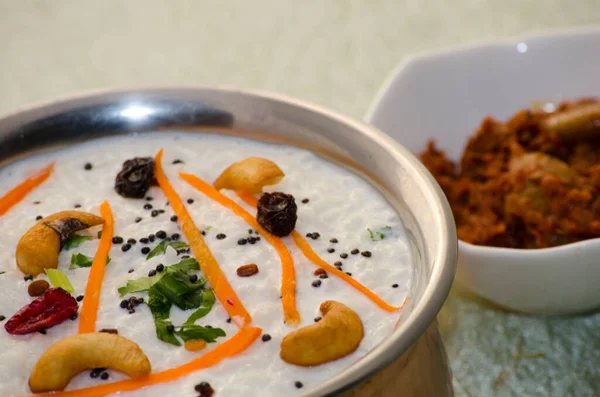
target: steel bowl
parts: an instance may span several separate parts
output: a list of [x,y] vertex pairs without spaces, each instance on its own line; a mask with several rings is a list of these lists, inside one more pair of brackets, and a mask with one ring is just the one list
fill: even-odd
[[353,395],[397,396],[401,389],[404,396],[430,396],[443,397],[452,395],[451,379],[445,353],[436,328],[435,318],[448,294],[454,277],[457,253],[457,239],[451,210],[440,188],[427,171],[411,153],[388,136],[372,127],[323,108],[278,95],[232,89],[216,88],[171,87],[165,88],[110,91],[79,95],[27,107],[0,118],[0,166],[33,153],[108,135],[141,133],[158,130],[183,129],[209,131],[222,134],[242,135],[258,139],[279,142],[307,148],[324,157],[351,169],[368,180],[382,192],[402,218],[409,237],[416,268],[414,285],[408,307],[401,313],[398,327],[368,354],[343,372],[318,386],[301,394],[302,397]]

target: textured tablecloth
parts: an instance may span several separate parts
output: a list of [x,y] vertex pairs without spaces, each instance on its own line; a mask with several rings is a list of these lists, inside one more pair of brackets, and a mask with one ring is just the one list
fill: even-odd
[[[262,0],[211,1],[109,0],[88,1],[80,0],[0,0],[0,109],[2,113],[28,103],[51,98],[72,92],[98,88],[166,84],[222,84],[277,91],[315,102],[360,118],[389,72],[404,55],[477,40],[509,36],[543,29],[600,23],[600,0],[373,0],[369,1],[331,0],[274,1]],[[456,396],[600,396],[600,314],[558,319],[507,314],[490,307],[474,298],[454,291],[439,318],[454,372]]]

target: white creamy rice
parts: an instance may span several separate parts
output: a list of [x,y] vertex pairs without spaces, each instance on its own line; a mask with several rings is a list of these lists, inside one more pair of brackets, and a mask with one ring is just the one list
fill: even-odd
[[[279,346],[283,337],[294,328],[284,325],[280,294],[281,264],[276,251],[263,239],[255,244],[237,245],[238,238],[248,237],[248,226],[242,219],[182,181],[177,175],[178,170],[192,173],[211,183],[230,164],[250,156],[264,157],[277,163],[286,175],[282,182],[267,189],[294,195],[298,208],[297,230],[301,235],[317,231],[321,237],[316,240],[308,239],[315,252],[328,262],[343,261],[343,269],[392,305],[399,306],[411,290],[414,271],[406,234],[398,215],[374,187],[354,174],[307,151],[292,147],[212,134],[171,132],[101,139],[54,152],[31,157],[0,169],[0,196],[51,161],[57,161],[53,175],[1,218],[2,234],[0,243],[0,280],[0,314],[7,317],[2,326],[13,314],[32,300],[27,293],[27,283],[15,264],[15,248],[21,236],[36,223],[36,215],[46,216],[81,204],[80,210],[99,214],[99,205],[104,199],[110,202],[115,219],[115,235],[138,240],[161,229],[170,234],[180,231],[177,223],[169,220],[173,213],[160,189],[153,186],[147,195],[154,198],[150,203],[156,209],[163,209],[167,212],[154,218],[143,207],[148,201],[122,198],[114,191],[114,180],[124,161],[130,158],[153,156],[164,147],[163,168],[200,229],[211,226],[205,239],[234,289],[253,318],[253,324],[273,337],[268,343],[259,339],[242,354],[173,382],[121,394],[125,396],[197,396],[193,386],[202,381],[208,381],[216,391],[215,396],[274,396],[293,395],[311,388],[341,372],[390,335],[398,318],[398,313],[391,314],[382,310],[360,293],[334,276],[324,279],[320,288],[313,287],[315,265],[304,257],[289,237],[283,239],[293,255],[297,279],[297,305],[302,318],[301,326],[312,324],[324,300],[338,300],[356,311],[364,324],[365,336],[358,350],[346,358],[314,368],[304,368],[287,364],[279,358]],[[113,245],[102,288],[97,328],[118,328],[119,334],[138,343],[149,358],[154,372],[180,365],[199,356],[217,344],[211,344],[202,352],[193,353],[157,340],[150,310],[144,305],[138,306],[134,315],[119,307],[120,298],[117,289],[129,280],[145,276],[159,263],[170,265],[180,261],[174,251],[147,261],[140,251],[143,246],[155,247],[158,241],[145,245],[137,242],[129,252],[122,252],[119,245]],[[77,332],[78,320],[68,320],[42,333],[13,337],[0,327],[0,396],[29,396],[28,377],[38,358],[52,343]],[[71,254],[80,252],[93,258],[99,240],[95,237],[99,227],[82,232],[95,238],[59,255],[59,268],[68,275],[76,291],[73,297],[84,293],[89,268],[68,270]],[[236,326],[226,321],[228,315],[218,301],[211,312],[196,323],[221,328],[228,334],[220,342],[236,333]],[[87,370],[71,381],[69,390],[126,379],[124,375],[109,370],[110,380],[91,379]],[[239,278],[235,269],[246,263],[256,263],[261,271],[253,277]],[[377,230],[389,225],[392,232],[381,241],[372,242],[366,228]],[[171,317],[175,324],[181,324],[189,314],[173,307]],[[372,251],[372,258],[350,254],[352,248]],[[231,192],[222,191],[227,195],[255,214]],[[93,170],[84,170],[85,162],[93,163]],[[299,391],[294,384],[301,381],[305,387]],[[215,239],[218,233],[227,234],[224,240]],[[184,164],[172,164],[174,159],[182,159]],[[349,254],[346,260],[339,257],[342,252]],[[328,241],[335,237],[339,242],[335,245]],[[143,217],[142,222],[135,223],[135,217]],[[195,203],[186,204],[189,197]]]

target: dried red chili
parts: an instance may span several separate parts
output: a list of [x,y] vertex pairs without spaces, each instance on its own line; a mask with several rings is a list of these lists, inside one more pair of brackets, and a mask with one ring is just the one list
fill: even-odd
[[21,309],[8,320],[4,327],[9,334],[20,335],[41,331],[59,324],[68,319],[78,311],[78,305],[76,300],[68,293],[62,289],[58,288],[52,288],[47,290],[44,294]]

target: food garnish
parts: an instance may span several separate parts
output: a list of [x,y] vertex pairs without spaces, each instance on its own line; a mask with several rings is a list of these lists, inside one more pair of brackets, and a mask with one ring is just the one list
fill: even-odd
[[4,215],[8,210],[18,203],[29,193],[45,181],[52,173],[54,169],[54,163],[51,164],[40,170],[34,175],[30,177],[4,195],[4,196],[0,198],[0,216]]
[[74,376],[83,371],[98,368],[109,368],[126,374],[135,379],[149,375],[151,371],[151,365],[147,357],[137,344],[130,340],[116,334],[99,332],[75,335],[64,338],[50,346],[38,360],[29,379],[29,386],[34,393],[63,390]]
[[56,268],[58,264],[58,255],[62,246],[67,238],[74,232],[98,225],[102,224],[104,220],[96,215],[79,211],[62,211],[44,218],[24,234],[21,238],[17,246],[16,253],[16,259],[19,269],[26,274],[37,275],[49,268]]
[[[176,336],[180,337],[185,341],[196,339],[203,339],[210,343],[215,342],[216,338],[225,335],[224,331],[218,328],[206,328],[193,324],[198,319],[209,313],[215,301],[213,291],[202,289],[207,280],[194,278],[187,273],[191,270],[199,270],[198,262],[189,257],[176,265],[165,267],[164,271],[154,276],[128,282],[127,286],[119,289],[120,294],[126,291],[142,292],[147,287],[149,297],[148,306],[151,311],[154,321],[158,339],[177,346],[182,345]],[[172,304],[183,310],[197,309],[180,328],[175,326],[169,321]]]
[[110,394],[115,393],[135,390],[157,384],[173,381],[196,371],[214,366],[223,360],[234,356],[243,352],[259,338],[262,332],[261,328],[251,327],[246,327],[239,330],[238,333],[228,340],[218,345],[212,350],[201,356],[187,363],[174,368],[159,372],[137,379],[131,379],[83,389],[62,392],[37,395],[30,397],[103,397]]
[[[367,288],[354,279],[350,275],[339,270],[335,267],[330,265],[318,256],[312,249],[307,241],[296,231],[292,231],[291,235],[295,243],[303,253],[305,257],[321,268],[330,273],[335,275],[352,286],[371,300],[381,308],[389,312],[394,312],[404,308],[404,304],[399,307],[395,307],[388,304]],[[256,207],[257,203],[256,197],[245,192],[237,192],[237,195],[250,206]],[[321,280],[314,280],[317,282],[313,286],[317,287],[321,285]]]
[[75,291],[67,275],[61,271],[57,269],[45,269],[45,273],[47,274],[48,278],[54,287],[62,289],[70,293],[76,292]]
[[149,252],[146,258],[148,260],[156,256],[163,255],[166,253],[166,248],[170,247],[176,250],[188,248],[190,247],[187,243],[179,241],[170,241],[164,240],[159,243],[156,247]]
[[[78,254],[72,254],[71,258],[71,262],[69,268],[69,270],[73,270],[78,268],[87,267],[91,267],[93,262],[93,258],[92,258],[80,253],[76,253]],[[111,261],[111,258],[107,257],[106,262],[107,266]]]
[[287,335],[282,341],[280,355],[282,359],[288,363],[303,366],[312,366],[319,365],[345,357],[357,349],[364,336],[363,325],[358,315],[350,308],[338,302],[332,301],[326,301],[320,305],[320,310],[323,315],[322,319],[314,324],[296,330]]
[[293,195],[278,192],[272,193],[263,193],[257,203],[257,214],[256,218],[258,222],[264,229],[278,237],[283,237],[288,235],[294,230],[297,219],[297,207]]
[[264,186],[277,184],[285,175],[281,169],[273,162],[263,158],[252,157],[232,164],[225,170],[221,174],[214,183],[214,187],[218,190],[225,189],[236,191],[244,190],[253,193],[261,193]]
[[257,265],[255,264],[245,264],[247,265],[240,266],[236,271],[237,275],[240,277],[249,277],[254,275],[258,273],[259,269]]
[[380,241],[382,240],[386,237],[386,233],[388,233],[392,230],[391,226],[385,226],[382,228],[374,231],[369,228],[367,228],[371,241]]
[[108,255],[112,245],[112,239],[114,232],[114,221],[112,212],[109,203],[106,201],[100,205],[100,212],[104,222],[102,230],[102,235],[91,267],[86,286],[85,293],[86,298],[83,303],[80,315],[79,329],[79,333],[83,333],[94,332],[95,328],[101,290],[106,266],[108,262]]
[[8,320],[4,326],[8,333],[14,335],[22,335],[47,329],[61,323],[70,318],[71,315],[77,313],[78,307],[77,301],[68,293],[62,289],[58,288],[50,288],[42,295],[21,309]]
[[50,286],[50,284],[45,280],[37,280],[29,284],[28,289],[28,294],[32,297],[38,297],[42,295]]
[[184,344],[184,348],[189,351],[194,352],[202,350],[206,348],[207,344],[207,342],[203,339],[193,339],[195,340],[190,340],[185,342]]
[[178,220],[193,252],[199,263],[202,271],[212,287],[215,294],[232,319],[240,326],[246,326],[250,324],[252,320],[250,315],[227,280],[219,265],[206,244],[199,229],[197,228],[179,196],[170,183],[163,170],[161,163],[163,152],[162,149],[157,155],[155,161],[155,176],[161,188],[165,194],[178,218]]
[[65,250],[70,250],[70,249],[79,247],[82,243],[86,241],[91,240],[91,236],[79,235],[74,234],[70,236],[65,240],[62,248]]
[[151,157],[137,158],[125,161],[123,164],[122,170],[117,174],[115,182],[115,189],[118,194],[127,198],[144,198],[154,178],[154,161]]
[[[165,273],[161,272],[153,276],[149,277],[144,277],[133,280],[129,280],[125,286],[118,289],[119,294],[122,297],[129,293],[148,291]],[[163,270],[169,268],[179,271],[186,274],[191,271],[196,271],[200,269],[199,265],[196,259],[192,258],[181,259],[179,263],[166,267],[163,266]],[[197,282],[203,285],[206,280],[202,279]]]
[[404,308],[404,304],[399,307],[392,306],[388,304],[367,288],[354,279],[348,274],[330,265],[318,256],[310,246],[309,244],[298,232],[294,231],[291,235],[298,248],[303,252],[304,256],[316,265],[328,272],[329,274],[333,274],[349,284],[368,298],[385,311],[392,312],[398,311]]
[[[287,324],[294,325],[299,324],[300,320],[300,315],[296,308],[296,280],[293,260],[289,251],[285,245],[280,239],[266,231],[256,220],[253,216],[239,205],[201,179],[191,174],[179,173],[181,178],[195,188],[213,200],[228,208],[243,219],[255,230],[265,238],[276,250],[280,258],[282,266],[282,281],[281,290],[282,302],[285,320]],[[247,195],[255,199],[253,195],[249,193],[244,193]]]

